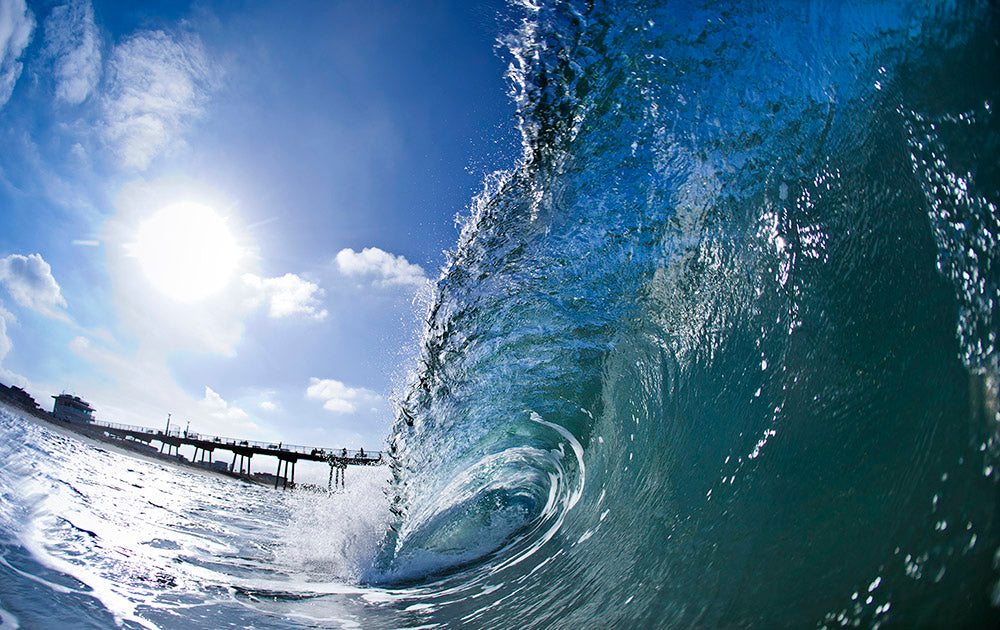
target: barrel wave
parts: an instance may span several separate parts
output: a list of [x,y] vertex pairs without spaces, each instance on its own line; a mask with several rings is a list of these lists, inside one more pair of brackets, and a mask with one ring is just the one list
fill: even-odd
[[366,580],[402,597],[416,626],[510,628],[994,626],[1000,618],[995,558],[998,548],[998,324],[1000,320],[998,124],[1000,15],[991,3],[669,3],[571,2],[521,6],[522,17],[505,38],[524,151],[518,167],[492,176],[470,211],[428,313],[420,364],[403,396],[393,433],[392,527]]

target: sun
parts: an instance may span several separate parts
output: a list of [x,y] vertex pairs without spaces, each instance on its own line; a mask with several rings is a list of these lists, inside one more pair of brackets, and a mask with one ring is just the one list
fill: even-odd
[[191,202],[185,202],[168,206],[154,213],[139,226],[135,241],[129,248],[131,254],[137,258],[144,272],[153,286],[166,295],[180,302],[196,302],[216,294],[225,288],[233,275],[242,256],[242,252],[223,217],[207,206]]

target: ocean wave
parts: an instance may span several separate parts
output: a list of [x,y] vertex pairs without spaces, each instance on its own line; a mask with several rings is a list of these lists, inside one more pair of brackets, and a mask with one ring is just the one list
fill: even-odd
[[974,576],[975,596],[963,596],[963,619],[996,619],[990,600],[997,535],[992,517],[997,501],[997,243],[996,101],[997,13],[987,2],[940,5],[837,3],[750,5],[558,2],[544,5],[525,2],[522,21],[505,40],[524,149],[520,165],[491,179],[468,218],[428,313],[420,366],[403,398],[391,438],[393,526],[382,547],[377,581],[417,588],[442,618],[451,618],[460,592],[483,598],[463,619],[491,628],[515,618],[525,627],[649,626],[793,626],[951,618],[951,599],[968,586],[954,574]]

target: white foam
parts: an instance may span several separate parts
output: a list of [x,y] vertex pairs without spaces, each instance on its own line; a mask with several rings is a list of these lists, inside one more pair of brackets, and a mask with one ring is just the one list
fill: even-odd
[[389,481],[388,467],[379,466],[368,468],[351,468],[344,490],[331,493],[295,493],[288,498],[292,517],[280,535],[282,548],[278,556],[287,570],[293,573],[302,573],[312,580],[338,579],[357,582],[373,563],[381,540],[389,525],[391,515],[386,492]]

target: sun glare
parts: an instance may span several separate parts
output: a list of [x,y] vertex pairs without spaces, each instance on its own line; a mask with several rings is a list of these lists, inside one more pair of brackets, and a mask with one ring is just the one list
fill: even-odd
[[194,203],[180,203],[163,208],[144,221],[139,227],[136,240],[130,249],[152,284],[161,292],[178,301],[193,302],[212,296],[225,288],[233,274],[241,257],[241,251],[225,220],[208,207]]

